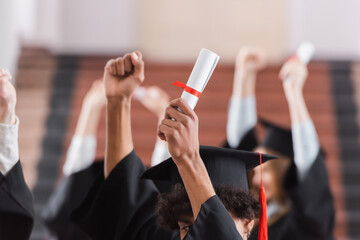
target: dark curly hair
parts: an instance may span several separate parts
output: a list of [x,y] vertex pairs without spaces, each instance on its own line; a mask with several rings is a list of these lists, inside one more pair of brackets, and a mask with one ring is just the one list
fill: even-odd
[[[163,193],[159,195],[157,204],[156,205],[157,221],[160,226],[170,230],[179,230],[178,221],[186,216],[192,215],[192,210],[190,202],[185,189],[183,185],[178,184],[174,186],[172,191],[168,193]],[[216,193],[228,211],[238,218],[251,220],[259,217],[260,205],[258,201],[254,197],[253,193],[248,193],[238,188],[223,186],[217,186],[215,189]]]

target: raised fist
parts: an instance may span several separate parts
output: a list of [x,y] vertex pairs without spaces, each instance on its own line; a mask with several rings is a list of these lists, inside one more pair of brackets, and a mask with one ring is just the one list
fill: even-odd
[[130,54],[126,54],[124,57],[120,57],[116,59],[112,59],[108,61],[105,67],[103,80],[104,80],[105,91],[107,99],[114,98],[130,98],[134,91],[144,80],[144,63],[142,59],[142,54],[137,51]]
[[10,73],[6,70],[2,69],[0,69],[0,123],[7,124],[14,124],[15,122],[15,113],[16,97],[16,93],[15,89],[11,83],[11,77]]
[[236,60],[236,68],[242,69],[243,71],[256,72],[262,69],[266,66],[265,55],[262,51],[256,48],[252,47],[242,47],[239,51]]

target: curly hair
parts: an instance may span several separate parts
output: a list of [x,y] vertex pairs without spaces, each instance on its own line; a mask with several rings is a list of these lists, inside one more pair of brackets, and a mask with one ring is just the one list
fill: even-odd
[[[178,221],[184,217],[192,215],[192,210],[190,202],[184,186],[180,184],[174,186],[172,191],[168,193],[163,193],[159,195],[157,205],[156,203],[157,223],[161,226],[170,230],[179,230]],[[215,189],[216,193],[228,211],[231,212],[233,216],[243,219],[247,219],[251,220],[259,217],[260,208],[260,204],[254,197],[252,193],[248,193],[240,189],[232,187],[222,186],[217,186]]]

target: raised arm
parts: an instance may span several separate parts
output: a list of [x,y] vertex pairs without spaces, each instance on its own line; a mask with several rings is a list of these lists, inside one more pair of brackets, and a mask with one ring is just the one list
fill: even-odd
[[[255,89],[256,76],[258,71],[265,67],[265,63],[264,54],[258,49],[250,47],[243,47],[239,52],[236,60],[232,96],[230,100],[230,104],[228,113],[227,132],[227,139],[228,143],[231,148],[238,148],[245,136],[251,129],[255,127],[257,120],[256,110]],[[246,150],[253,150],[251,149],[243,149]]]
[[0,121],[1,133],[3,137],[0,142],[0,171],[4,176],[12,169],[19,159],[19,154],[17,138],[18,130],[18,120],[15,115],[16,93],[14,88],[11,83],[11,77],[10,73],[6,70],[0,69]]
[[0,200],[0,239],[29,239],[33,224],[34,214],[32,194],[25,183],[19,158],[18,141],[18,133],[19,119],[15,116],[16,94],[15,89],[11,83],[11,77],[8,71],[0,69]]
[[106,179],[114,167],[126,156],[133,150],[133,143],[131,129],[131,97],[134,91],[144,80],[144,63],[140,52],[133,52],[133,53],[114,59],[108,61],[105,67],[103,79],[104,83],[107,101],[107,114],[106,139],[105,172],[105,177]]
[[288,221],[291,228],[300,239],[333,239],[334,219],[335,214],[332,195],[329,186],[328,177],[323,154],[321,154],[318,138],[303,97],[303,87],[308,74],[306,66],[298,60],[289,60],[283,67],[279,75],[283,80],[283,86],[289,107],[292,125],[292,133],[294,149],[294,160],[295,164],[290,167],[285,183],[285,188],[290,199],[292,207]]
[[87,93],[83,101],[79,118],[77,124],[76,129],[69,148],[67,154],[66,161],[64,165],[63,170],[65,176],[69,176],[71,174],[79,171],[91,165],[94,160],[96,152],[96,148],[97,142],[96,137],[99,120],[101,116],[102,110],[106,103],[106,99],[103,84],[101,80],[95,80],[90,89]]
[[198,119],[195,113],[183,99],[179,98],[170,102],[170,106],[166,108],[165,118],[160,124],[158,132],[161,139],[167,141],[172,158],[177,166],[190,201],[193,213],[194,219],[198,216],[201,206],[204,203],[210,198],[215,195],[215,192],[209,177],[205,166],[200,156],[199,151],[198,128]]
[[308,75],[308,72],[305,64],[296,59],[292,59],[285,63],[280,72],[280,77],[283,81],[283,86],[289,108],[291,120],[294,151],[294,160],[296,164],[299,179],[301,180],[305,178],[307,173],[314,162],[315,161],[320,149],[319,143],[315,128],[312,121],[305,102],[303,94],[303,88]]

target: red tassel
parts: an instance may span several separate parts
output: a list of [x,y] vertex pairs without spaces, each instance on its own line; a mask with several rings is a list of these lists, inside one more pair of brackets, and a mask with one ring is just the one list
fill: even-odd
[[262,179],[262,160],[261,153],[259,153],[260,160],[261,180],[261,184],[259,196],[259,201],[261,206],[261,210],[260,214],[259,223],[258,240],[268,240],[267,218],[267,206],[265,190],[263,186]]

